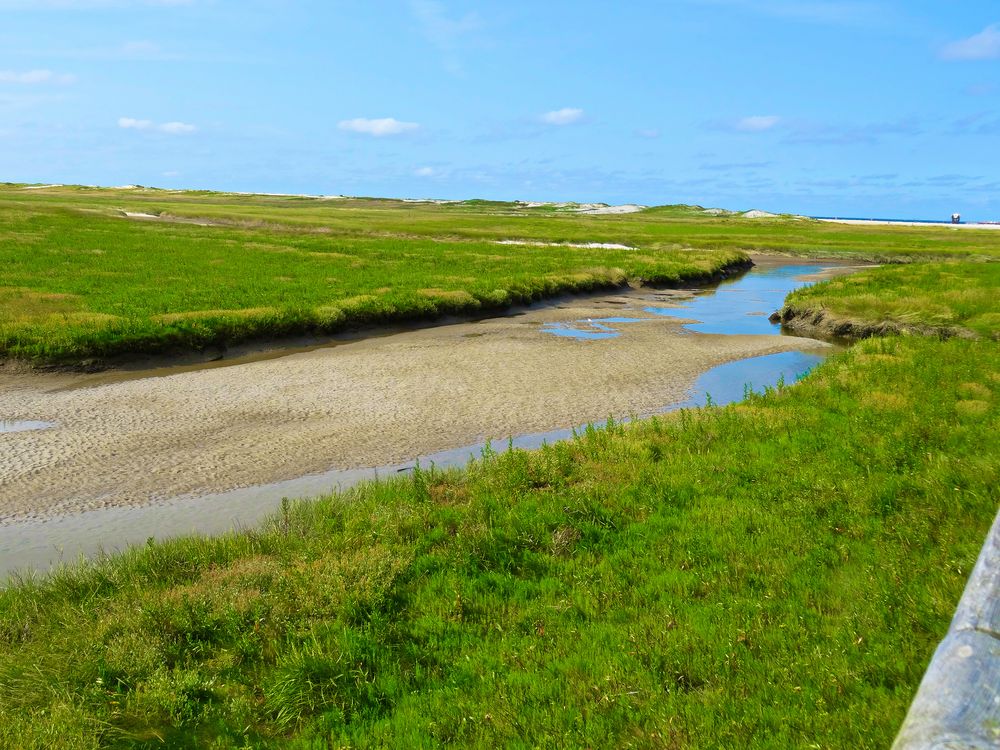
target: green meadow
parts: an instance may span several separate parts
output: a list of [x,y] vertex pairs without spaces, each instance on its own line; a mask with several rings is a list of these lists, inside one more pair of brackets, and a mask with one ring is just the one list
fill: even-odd
[[[435,319],[448,314],[476,315],[564,293],[613,288],[625,283],[668,284],[703,280],[745,261],[745,252],[779,252],[882,260],[947,259],[977,260],[1000,257],[1000,233],[916,227],[863,228],[787,218],[756,220],[708,215],[695,206],[667,206],[624,215],[580,215],[563,210],[478,201],[439,205],[370,199],[320,200],[307,198],[73,188],[33,189],[0,185],[0,358],[69,365],[123,355],[184,352],[298,335],[326,335],[366,326]],[[496,244],[506,239],[548,243],[614,243],[635,250]],[[126,212],[161,217],[156,219],[126,218]]]
[[[406,316],[464,312],[518,300],[475,296],[520,289],[525,299],[633,280],[665,282],[703,277],[761,250],[906,262],[815,285],[789,300],[803,310],[827,309],[864,321],[901,320],[926,333],[946,325],[964,336],[902,335],[865,340],[828,359],[804,380],[737,403],[586,430],[574,439],[533,452],[492,450],[461,472],[424,467],[410,476],[286,506],[266,526],[224,536],[156,541],[114,557],[68,566],[45,578],[19,577],[0,593],[0,746],[15,748],[294,748],[387,747],[884,748],[890,746],[936,644],[941,640],[1000,501],[1000,350],[995,335],[999,232],[842,227],[792,219],[710,218],[691,206],[594,217],[476,202],[445,205],[188,194],[178,196],[72,190],[0,190],[0,231],[5,353],[41,362],[148,349],[166,329],[173,347],[202,342],[172,323],[199,321],[208,336],[271,336],[287,331],[276,324],[232,331],[219,321],[283,319],[234,314],[176,317],[209,310],[297,309],[303,316],[361,295],[399,305],[469,295],[481,306],[406,309]],[[134,320],[135,330],[94,321],[91,335],[52,341],[75,311]],[[624,243],[638,251],[492,245],[490,239]],[[211,219],[220,225],[125,220],[117,209]],[[363,308],[365,318],[345,312],[341,325],[392,320],[396,307]],[[339,284],[316,288],[328,261]],[[343,253],[349,259],[315,259],[312,253]]]

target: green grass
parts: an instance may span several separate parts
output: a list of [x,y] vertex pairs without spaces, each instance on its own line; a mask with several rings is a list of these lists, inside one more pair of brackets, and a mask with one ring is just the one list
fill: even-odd
[[[421,206],[374,200],[339,201],[61,189],[30,194],[0,190],[0,248],[6,336],[38,323],[35,357],[93,350],[93,343],[51,342],[80,313],[142,320],[207,321],[198,336],[245,335],[250,313],[204,316],[204,310],[275,309],[254,334],[280,330],[281,313],[335,308],[371,321],[416,300],[463,300],[501,288],[529,296],[620,278],[601,274],[705,273],[750,248],[923,262],[862,272],[794,293],[788,303],[873,323],[896,321],[920,332],[959,327],[978,333],[978,340],[907,336],[864,341],[831,358],[801,383],[729,407],[703,409],[593,431],[536,452],[488,453],[466,471],[419,471],[415,476],[287,507],[263,528],[217,538],[159,542],[0,590],[0,748],[440,747],[884,748],[891,743],[934,648],[944,633],[1000,499],[1000,349],[995,341],[997,264],[967,262],[997,257],[996,233],[924,229],[845,228],[786,220],[706,219],[693,207],[670,207],[630,216],[576,216],[491,203]],[[224,217],[226,226],[133,223],[108,215],[116,203],[137,211],[165,205],[173,214]],[[627,242],[640,251],[519,250],[486,242],[512,236],[541,240]],[[318,282],[326,263],[336,264],[336,291]],[[198,339],[184,327],[175,344]]]
[[812,311],[822,311],[838,318],[859,321],[888,321],[904,328],[970,332],[988,338],[1000,338],[1000,306],[996,297],[1000,286],[1000,263],[918,263],[909,265],[877,268],[835,279],[828,283],[800,289],[789,295],[785,308],[799,315]]
[[33,202],[33,198],[22,205],[0,204],[0,356],[44,362],[75,361],[124,353],[175,351],[304,333],[330,333],[356,326],[498,309],[563,293],[614,287],[631,280],[663,284],[702,279],[747,259],[737,251],[618,250],[500,245],[484,241],[367,236],[364,232],[351,236],[261,228],[213,227],[131,221]]
[[465,472],[432,472],[289,507],[265,529],[221,538],[160,543],[0,592],[0,742],[9,747],[483,747],[884,748],[890,744],[937,641],[944,631],[998,503],[1000,350],[990,342],[893,338],[865,342],[828,361],[803,383],[744,403],[587,432],[577,440],[532,452],[489,454]]
[[[70,364],[122,354],[193,350],[298,334],[327,334],[360,326],[493,310],[562,293],[608,288],[628,281],[665,284],[701,279],[742,259],[744,250],[896,260],[919,258],[1000,258],[1000,233],[915,227],[863,228],[790,219],[760,220],[705,216],[696,206],[662,207],[635,214],[591,216],[484,201],[439,205],[372,199],[324,200],[195,192],[101,190],[75,187],[35,190],[0,185],[0,358]],[[495,241],[514,238],[546,242],[611,242],[638,247],[633,251],[500,245]],[[123,210],[203,221],[212,225],[124,219]]]
[[76,188],[25,191],[0,187],[0,205],[61,208],[72,212],[120,216],[123,210],[222,222],[226,225],[289,232],[309,231],[330,236],[406,237],[462,240],[529,239],[544,241],[600,241],[634,245],[647,249],[721,249],[834,255],[895,262],[923,258],[950,258],[977,259],[1000,257],[1000,234],[994,231],[915,226],[858,226],[787,218],[755,220],[733,216],[707,216],[698,206],[664,206],[633,214],[607,215],[582,215],[546,208],[527,209],[496,201],[469,201],[442,205],[413,203],[383,199],[355,198],[340,200],[201,192],[137,191]]

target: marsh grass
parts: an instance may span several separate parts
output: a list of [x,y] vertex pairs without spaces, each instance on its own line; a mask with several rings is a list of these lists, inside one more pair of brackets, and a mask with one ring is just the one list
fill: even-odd
[[364,221],[355,219],[354,234],[337,236],[275,228],[216,227],[133,221],[56,205],[19,194],[16,203],[0,190],[0,356],[46,363],[70,363],[128,353],[154,353],[222,347],[240,342],[302,334],[328,334],[349,328],[499,310],[563,293],[616,288],[628,282],[666,284],[706,279],[747,259],[739,252],[660,250],[642,251],[500,245],[485,241],[371,236]]
[[0,593],[0,744],[9,747],[515,747],[888,747],[948,620],[998,504],[1000,353],[994,343],[896,338],[868,341],[828,360],[803,382],[736,404],[592,430],[534,453],[488,451],[466,471],[417,470],[411,478],[369,484],[312,502],[291,503],[265,528],[218,538],[160,541],[96,563],[66,568],[44,581],[25,580]]
[[825,254],[895,262],[918,259],[982,259],[1000,256],[1000,233],[988,230],[960,230],[925,226],[858,226],[789,218],[762,220],[743,219],[736,215],[707,216],[700,207],[685,205],[661,206],[637,213],[610,215],[581,215],[548,207],[526,209],[509,202],[472,200],[441,205],[385,199],[355,198],[328,200],[314,198],[232,194],[203,191],[116,190],[75,187],[28,191],[0,186],[1,205],[33,211],[40,206],[93,215],[121,216],[123,210],[155,214],[170,218],[216,222],[224,226],[265,227],[276,233],[316,233],[332,236],[402,237],[465,240],[528,239],[555,242],[607,242],[627,244],[647,249],[732,249],[812,255]]
[[[789,302],[826,307],[869,321],[905,320],[921,331],[949,325],[978,332],[980,340],[895,337],[865,341],[828,360],[799,385],[747,396],[746,402],[583,431],[573,440],[532,452],[488,450],[464,472],[421,467],[412,476],[306,502],[286,503],[266,526],[216,538],[157,541],[112,557],[62,568],[49,577],[16,579],[0,596],[0,748],[441,747],[883,748],[889,745],[954,607],[1000,500],[1000,351],[994,341],[996,264],[933,264],[879,269],[796,292]],[[414,313],[429,315],[639,277],[672,280],[710,272],[750,249],[884,259],[996,258],[1000,233],[908,228],[856,228],[788,220],[705,219],[694,207],[664,207],[640,214],[584,217],[489,202],[426,206],[360,199],[322,202],[311,199],[63,188],[26,192],[0,187],[0,328],[5,353],[47,359],[147,347],[180,346]],[[490,245],[511,236],[542,241],[603,241],[635,245],[638,252]],[[221,226],[127,221],[112,214],[120,209],[216,220]]]
[[[664,284],[698,281],[745,259],[744,251],[834,255],[896,262],[916,258],[994,259],[1000,255],[1000,233],[912,227],[856,227],[790,219],[760,221],[707,216],[696,206],[661,207],[635,214],[591,216],[483,200],[442,205],[371,199],[322,200],[297,197],[249,196],[202,191],[104,190],[70,187],[25,191],[21,185],[0,186],[0,357],[69,364],[133,353],[158,353],[218,348],[250,340],[335,332],[369,325],[431,319],[450,314],[474,315],[565,293],[614,288],[626,282]],[[494,244],[507,238],[547,242],[607,242],[634,246],[636,251]],[[159,216],[162,220],[123,219],[125,211]]]
[[802,288],[789,295],[785,306],[800,314],[820,310],[839,318],[858,321],[888,322],[899,325],[902,329],[928,332],[959,333],[965,332],[991,339],[1000,338],[1000,308],[996,296],[1000,288],[1000,262],[972,263],[948,262],[944,263],[919,263],[870,269],[832,280],[827,283]]

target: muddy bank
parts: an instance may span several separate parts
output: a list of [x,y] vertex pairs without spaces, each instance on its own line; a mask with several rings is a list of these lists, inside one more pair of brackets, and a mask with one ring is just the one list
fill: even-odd
[[772,322],[780,323],[783,329],[795,335],[820,339],[852,341],[874,337],[892,335],[913,335],[930,336],[943,339],[956,338],[974,339],[979,337],[973,332],[961,327],[940,327],[909,325],[893,321],[860,321],[841,317],[822,309],[812,309],[787,305],[769,317]]

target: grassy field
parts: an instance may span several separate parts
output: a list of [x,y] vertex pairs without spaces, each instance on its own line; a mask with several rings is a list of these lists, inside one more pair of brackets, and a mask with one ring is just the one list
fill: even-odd
[[[623,216],[571,216],[547,208],[525,217],[509,203],[414,206],[397,202],[121,193],[66,189],[51,191],[0,190],[4,286],[52,295],[89,313],[142,309],[146,318],[255,306],[315,310],[330,304],[310,271],[283,298],[274,277],[311,266],[312,253],[344,253],[345,294],[413,299],[504,287],[547,295],[590,265],[640,276],[655,268],[710,270],[751,248],[923,262],[868,271],[797,292],[789,303],[871,322],[903,320],[918,330],[961,326],[978,339],[899,336],[867,340],[829,359],[804,381],[730,407],[695,410],[584,433],[575,440],[532,452],[489,452],[466,471],[418,471],[414,476],[287,507],[264,528],[218,538],[160,542],[0,591],[0,748],[442,747],[888,748],[949,620],[1000,500],[1000,348],[996,341],[996,263],[998,233],[923,229],[845,228],[791,220],[711,219],[686,206]],[[625,242],[639,251],[513,248],[486,242],[512,236],[541,240]],[[225,226],[130,221],[110,215],[117,207],[225,219]],[[50,357],[54,322],[35,331],[38,357]],[[30,295],[3,306],[6,315],[31,306]],[[5,335],[45,318],[22,314]]]
[[265,529],[217,539],[157,543],[90,568],[70,569],[41,584],[26,583],[0,593],[0,743],[7,747],[431,747],[454,743],[470,747],[884,748],[890,744],[929,657],[946,626],[1000,498],[1000,409],[1000,348],[989,342],[896,338],[860,343],[796,386],[736,405],[596,431],[538,452],[489,455],[465,472],[430,472],[289,508]]
[[734,249],[805,254],[828,254],[891,261],[931,258],[1000,258],[1000,233],[988,230],[976,231],[914,226],[857,226],[793,219],[743,219],[736,215],[712,216],[696,205],[659,206],[637,213],[613,215],[582,215],[549,207],[525,208],[519,204],[476,200],[445,204],[417,203],[383,199],[355,198],[328,200],[304,197],[245,195],[228,193],[66,188],[31,190],[0,185],[0,205],[21,205],[33,210],[41,206],[67,211],[79,217],[80,213],[121,217],[123,211],[161,215],[166,219],[188,219],[217,222],[224,227],[261,228],[276,232],[310,232],[327,236],[424,238],[462,240],[526,239],[560,242],[612,242],[652,249]]
[[[666,284],[703,279],[744,259],[743,251],[771,251],[895,260],[941,258],[1000,258],[1000,233],[927,228],[861,228],[790,219],[756,220],[707,216],[697,207],[662,207],[634,214],[593,216],[480,201],[440,205],[369,199],[329,200],[205,193],[67,188],[32,190],[10,185],[0,188],[0,357],[66,365],[124,354],[195,350],[301,334],[327,334],[364,325],[434,318],[448,313],[475,314],[562,293],[612,287],[626,282]],[[602,242],[631,245],[635,250],[495,244],[512,238],[540,242]],[[159,220],[124,218],[125,211],[161,216]]]
[[789,295],[783,314],[792,317],[814,311],[821,311],[841,320],[889,322],[904,330],[937,331],[948,334],[964,334],[996,339],[1000,337],[1000,305],[996,299],[1000,287],[1000,263],[950,263],[926,263],[878,268],[836,279],[827,284],[799,289]]

